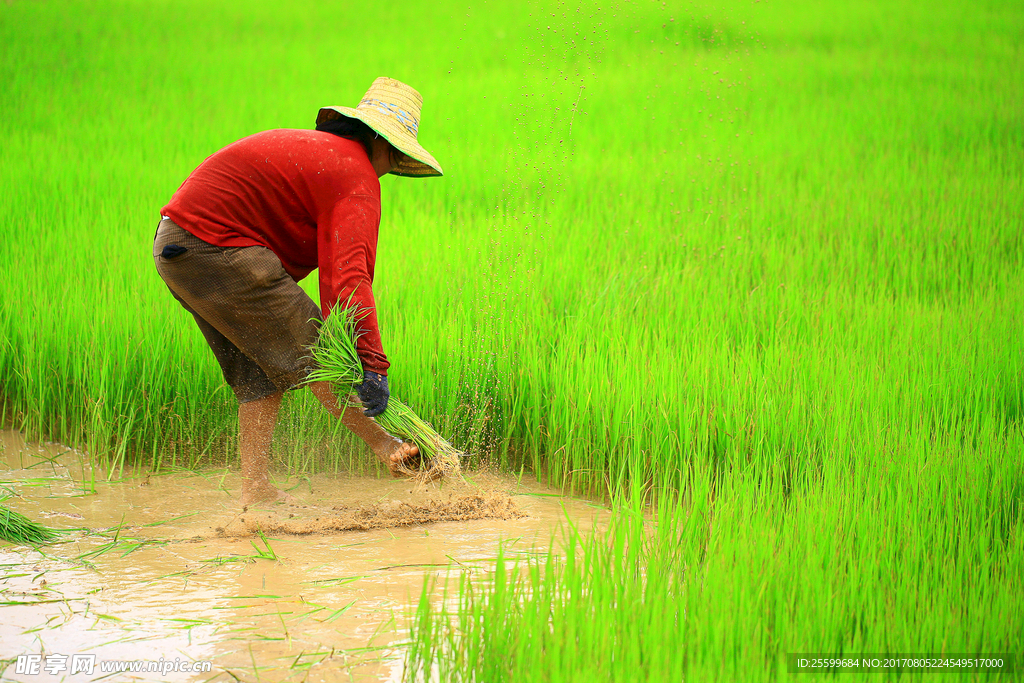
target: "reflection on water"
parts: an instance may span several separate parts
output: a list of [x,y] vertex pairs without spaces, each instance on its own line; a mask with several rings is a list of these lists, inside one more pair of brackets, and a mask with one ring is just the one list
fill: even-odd
[[[510,492],[525,518],[448,522],[326,535],[225,538],[215,532],[237,519],[238,474],[227,469],[132,476],[112,481],[90,468],[84,455],[63,446],[26,444],[16,432],[0,432],[0,488],[16,495],[6,505],[50,526],[70,530],[67,541],[37,551],[0,542],[0,678],[15,681],[86,681],[104,674],[57,674],[18,675],[13,659],[20,654],[96,654],[96,660],[167,660],[212,661],[213,673],[120,674],[104,680],[304,681],[401,680],[408,605],[418,599],[425,579],[469,572],[485,577],[501,545],[506,555],[545,551],[557,526],[568,516],[583,528],[606,521],[604,509],[561,497],[542,487],[491,475],[470,475],[471,486]],[[404,481],[317,475],[284,483],[301,505],[363,507],[379,502],[387,505],[424,494]],[[291,515],[287,506],[279,506],[274,514]]]

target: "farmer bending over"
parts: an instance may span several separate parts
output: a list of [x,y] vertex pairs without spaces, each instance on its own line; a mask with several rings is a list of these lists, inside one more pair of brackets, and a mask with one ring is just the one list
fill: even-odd
[[[438,163],[417,141],[422,96],[409,86],[389,78],[377,78],[357,107],[320,108],[315,131],[282,129],[258,133],[235,142],[207,158],[181,186],[163,210],[153,249],[157,270],[181,305],[190,312],[204,335],[238,401],[243,506],[286,497],[268,481],[268,464],[271,441],[283,392],[307,385],[320,402],[366,443],[391,471],[419,457],[418,448],[386,433],[371,417],[383,412],[388,403],[387,360],[382,347],[372,289],[381,206],[379,178],[388,173],[414,177],[443,175]],[[364,371],[364,380],[356,389],[365,410],[340,406],[326,382],[305,382],[314,367],[308,348],[316,342],[322,312],[296,283],[318,267],[323,317],[340,301],[363,312],[356,346]]]

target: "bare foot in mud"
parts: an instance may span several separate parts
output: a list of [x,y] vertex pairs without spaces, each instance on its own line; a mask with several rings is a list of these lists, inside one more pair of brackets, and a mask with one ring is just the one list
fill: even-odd
[[408,475],[413,473],[420,457],[419,449],[415,444],[395,439],[383,444],[378,449],[374,449],[377,456],[389,469],[393,477],[397,478]]
[[297,502],[295,498],[289,494],[271,485],[267,485],[253,490],[243,491],[241,499],[241,506],[246,507],[266,503],[276,502],[293,503]]

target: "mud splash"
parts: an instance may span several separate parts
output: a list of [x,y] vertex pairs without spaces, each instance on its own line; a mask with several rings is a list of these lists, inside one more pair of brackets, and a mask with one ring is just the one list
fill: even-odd
[[387,484],[379,480],[359,478],[353,481],[361,490],[344,494],[339,479],[319,481],[316,492],[310,480],[309,492],[301,494],[304,502],[281,503],[254,509],[247,509],[213,530],[220,536],[250,536],[261,532],[298,535],[334,533],[344,531],[365,531],[442,522],[487,519],[512,520],[525,515],[511,496],[509,481],[487,473],[476,473],[472,475],[459,474],[434,482],[403,480]]
[[284,519],[279,511],[253,511],[244,513],[224,527],[215,528],[223,536],[252,535],[257,533],[318,534],[343,531],[382,529],[448,521],[463,521],[483,519],[516,519],[524,515],[509,495],[491,490],[449,497],[445,499],[431,498],[421,503],[386,499],[375,504],[362,506],[352,510],[342,506],[325,509],[312,506],[288,506],[298,512],[288,512],[288,518]]
[[[543,487],[488,473],[470,473],[463,481],[418,485],[401,480],[319,475],[275,481],[297,500],[244,511],[237,508],[238,474],[227,469],[107,478],[109,473],[91,468],[85,455],[58,445],[28,445],[14,432],[1,432],[0,487],[15,494],[7,505],[31,518],[67,531],[66,540],[38,551],[0,543],[0,679],[15,681],[83,681],[101,677],[100,662],[154,660],[211,661],[211,673],[121,673],[104,680],[303,681],[401,680],[407,616],[427,580],[434,580],[438,600],[444,578],[466,574],[485,579],[500,549],[506,558],[546,552],[564,520],[584,529],[606,522],[607,511],[582,501],[566,499]],[[94,654],[97,668],[92,675],[69,675],[71,654]],[[16,674],[15,656],[42,654],[40,674]],[[46,672],[46,655],[68,655],[63,671]]]

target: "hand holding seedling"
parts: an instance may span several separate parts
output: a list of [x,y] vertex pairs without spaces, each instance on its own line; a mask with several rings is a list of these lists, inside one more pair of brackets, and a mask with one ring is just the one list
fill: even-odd
[[386,376],[372,371],[364,371],[363,382],[355,386],[360,400],[365,408],[363,414],[368,417],[375,417],[383,413],[387,406],[390,393]]
[[[391,469],[394,474],[415,474],[425,481],[455,474],[460,471],[459,459],[462,454],[407,406],[397,399],[391,399],[385,375],[364,370],[356,346],[356,341],[360,334],[356,326],[362,315],[355,308],[338,305],[320,327],[317,342],[311,349],[317,368],[308,378],[313,382],[310,387],[330,387],[339,396],[346,397],[355,389],[366,410],[356,412],[358,420],[382,429],[383,433],[411,442],[399,442],[399,456],[406,456]],[[405,463],[420,455],[430,464],[418,473],[408,467]],[[318,394],[323,402],[329,397]]]

